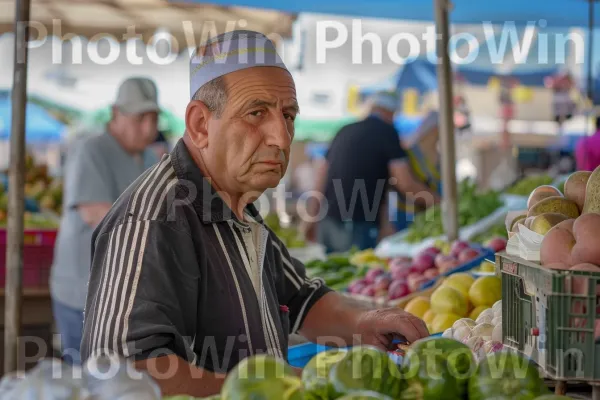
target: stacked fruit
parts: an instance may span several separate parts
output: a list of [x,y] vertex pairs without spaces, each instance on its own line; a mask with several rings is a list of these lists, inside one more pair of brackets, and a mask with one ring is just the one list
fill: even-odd
[[493,307],[501,298],[501,280],[495,276],[486,276],[475,279],[469,273],[458,273],[449,276],[433,292],[429,298],[425,296],[418,296],[409,301],[404,310],[418,317],[423,319],[432,333],[440,333],[452,327],[458,320],[468,317],[475,322],[485,310]]
[[[389,261],[386,266],[378,260],[362,257],[362,261],[371,261],[368,265],[375,267],[368,271],[364,277],[355,280],[348,286],[348,292],[352,294],[358,294],[371,297],[381,297],[390,300],[396,300],[419,291],[423,285],[431,280],[481,256],[481,250],[473,247],[467,242],[457,241],[452,244],[441,242],[418,253],[414,258],[406,257],[397,257]],[[356,256],[351,258],[353,264],[357,263]],[[377,268],[378,262],[381,266]]]

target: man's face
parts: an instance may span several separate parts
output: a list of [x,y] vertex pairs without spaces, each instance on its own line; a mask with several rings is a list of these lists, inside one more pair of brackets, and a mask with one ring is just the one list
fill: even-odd
[[298,112],[295,87],[292,77],[287,71],[274,67],[257,67],[235,72],[225,76],[228,95],[227,103],[219,119],[212,112],[208,122],[208,138],[207,145],[203,152],[203,158],[209,173],[223,189],[235,193],[262,192],[268,188],[276,187],[286,172],[289,160],[290,147],[294,134],[294,120]]
[[122,140],[129,151],[137,152],[141,152],[154,142],[158,134],[157,126],[158,126],[158,112],[148,112],[141,114],[124,114],[117,111],[115,120],[117,124]]

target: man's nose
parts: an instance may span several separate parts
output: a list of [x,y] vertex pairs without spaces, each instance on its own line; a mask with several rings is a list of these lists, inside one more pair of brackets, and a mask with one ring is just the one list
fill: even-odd
[[269,121],[268,126],[265,127],[265,144],[268,146],[275,146],[281,149],[286,149],[291,146],[292,136],[289,125],[287,121],[282,114],[277,115]]

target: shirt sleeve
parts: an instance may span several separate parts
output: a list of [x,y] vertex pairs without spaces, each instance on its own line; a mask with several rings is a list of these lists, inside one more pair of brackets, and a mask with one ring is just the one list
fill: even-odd
[[73,208],[81,204],[90,203],[112,203],[116,200],[113,196],[110,183],[112,178],[110,175],[107,165],[98,149],[93,146],[93,142],[88,140],[84,140],[73,147],[72,158],[69,163],[65,179],[65,193],[66,207]]
[[409,158],[406,152],[402,147],[399,136],[394,128],[386,132],[382,139],[382,151],[384,156],[388,163],[394,161],[399,160],[403,160]]
[[169,354],[175,354],[191,363],[194,359],[193,344],[196,327],[199,272],[192,240],[188,233],[177,230],[166,222],[154,221],[128,221],[98,236],[93,247],[93,257],[84,322],[83,338],[81,346],[82,360],[98,355],[113,354],[136,360],[151,358]]
[[296,333],[300,329],[307,314],[316,302],[332,290],[326,286],[323,280],[319,278],[309,279],[306,275],[305,266],[298,260],[290,256],[289,252],[282,242],[271,232],[272,244],[275,249],[275,253],[281,257],[281,268],[283,273],[279,274],[281,280],[280,285],[284,290],[280,295],[284,304],[289,308],[290,326],[290,333]]

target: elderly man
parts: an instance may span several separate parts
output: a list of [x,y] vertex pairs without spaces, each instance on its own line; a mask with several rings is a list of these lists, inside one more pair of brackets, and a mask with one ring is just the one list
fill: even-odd
[[82,337],[83,317],[91,259],[90,244],[93,231],[123,191],[148,168],[159,160],[146,148],[155,140],[157,133],[157,114],[159,109],[157,101],[157,90],[154,82],[145,78],[134,77],[124,81],[119,88],[117,98],[113,106],[113,115],[104,133],[91,135],[78,139],[69,150],[65,168],[63,214],[56,244],[50,282],[54,316],[61,338],[64,357],[67,362],[79,363],[79,349]]
[[[312,239],[318,236],[320,242],[326,247],[328,252],[345,252],[355,246],[362,250],[375,247],[379,236],[380,221],[387,214],[383,208],[386,203],[387,186],[397,189],[406,199],[423,201],[427,207],[439,202],[440,196],[414,176],[407,153],[401,146],[400,139],[394,125],[394,115],[399,106],[396,94],[381,92],[371,98],[369,114],[365,119],[343,127],[333,140],[327,153],[326,162],[322,163],[318,172],[315,186],[325,199],[327,206],[324,219],[319,222],[318,233],[316,229],[316,221],[306,221],[304,228],[308,237]],[[320,204],[314,197],[309,205],[309,214],[313,217],[319,215]]]
[[394,336],[402,336],[412,342],[429,334],[422,321],[398,309],[362,310],[325,286],[321,280],[307,278],[303,264],[291,257],[283,243],[265,226],[252,203],[268,188],[276,187],[287,168],[298,107],[294,82],[269,40],[261,34],[248,31],[234,31],[215,38],[199,51],[191,64],[191,99],[186,112],[186,133],[169,155],[135,182],[117,202],[95,233],[93,240],[93,258],[82,347],[83,359],[112,352],[135,360],[137,367],[148,371],[159,383],[164,395],[182,394],[205,396],[218,393],[226,375],[243,357],[264,352],[285,359],[289,333],[297,332],[314,341],[338,338],[338,344],[352,343],[355,334],[362,336],[362,342],[388,349]]

